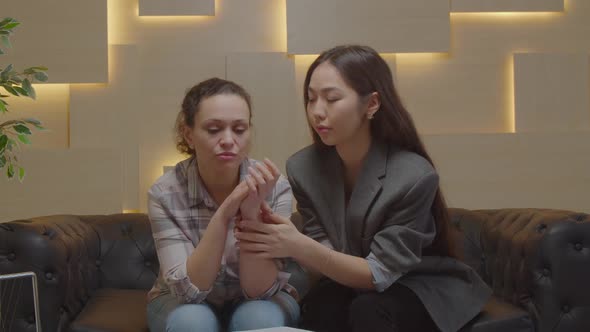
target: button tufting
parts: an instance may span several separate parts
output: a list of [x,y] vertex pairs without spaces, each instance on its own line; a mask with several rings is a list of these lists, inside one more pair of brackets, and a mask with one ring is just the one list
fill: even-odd
[[33,315],[29,315],[26,320],[29,324],[34,324],[35,322],[35,317]]
[[544,268],[542,272],[543,276],[547,277],[548,276],[550,275],[550,270],[548,268]]
[[53,279],[53,273],[49,272],[46,272],[45,274],[45,278],[49,280]]
[[574,247],[577,251],[581,251],[583,248],[582,244],[580,243],[576,243],[574,246]]
[[101,265],[101,261],[97,259],[95,262],[96,267],[97,266],[100,266]]
[[7,255],[7,259],[10,261],[14,261],[16,258],[16,254],[13,252],[12,252]]
[[149,267],[153,264],[149,261],[145,261],[144,264],[146,267]]
[[563,305],[562,308],[562,312],[567,313],[570,311],[570,307],[567,305]]

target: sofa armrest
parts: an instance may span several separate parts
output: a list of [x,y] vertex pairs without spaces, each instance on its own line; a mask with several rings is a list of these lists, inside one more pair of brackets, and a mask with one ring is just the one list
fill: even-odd
[[[37,275],[42,329],[46,331],[62,331],[78,313],[89,298],[90,292],[98,286],[94,259],[99,253],[99,241],[96,233],[90,226],[80,221],[77,216],[59,215],[14,221],[0,224],[0,274],[32,271]],[[29,283],[22,283],[17,287],[20,291],[17,304],[13,304],[12,311],[6,314],[13,315],[12,329],[16,331],[34,331],[35,325],[32,291]],[[9,284],[5,282],[3,287],[15,287]]]
[[590,279],[590,215],[568,211],[531,209],[501,209],[476,211],[487,216],[481,230],[481,245],[483,252],[483,274],[497,296],[527,309],[535,322],[537,331],[590,331],[590,289],[587,284]]

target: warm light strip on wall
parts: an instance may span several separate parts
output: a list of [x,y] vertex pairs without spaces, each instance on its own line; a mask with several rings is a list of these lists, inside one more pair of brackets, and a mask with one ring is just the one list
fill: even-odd
[[505,108],[505,122],[507,129],[509,133],[515,133],[516,131],[515,124],[516,120],[515,99],[515,86],[514,63],[514,57],[512,52],[508,57],[507,61],[505,68],[506,81],[505,88],[506,103]]
[[136,2],[134,11],[135,15],[141,22],[160,23],[164,24],[179,23],[192,23],[207,22],[211,21],[222,13],[220,4],[221,0],[215,0],[215,15],[210,16],[200,15],[192,15],[156,16],[151,15],[141,16],[139,14],[139,1]]
[[435,53],[397,53],[395,54],[397,58],[408,62],[417,61],[415,62],[434,61],[449,60],[451,57],[450,53],[444,53],[439,52]]
[[494,21],[498,22],[513,21],[523,22],[532,21],[538,22],[541,20],[554,20],[565,16],[565,12],[451,12],[450,15],[451,20],[458,19],[467,22],[477,22]]

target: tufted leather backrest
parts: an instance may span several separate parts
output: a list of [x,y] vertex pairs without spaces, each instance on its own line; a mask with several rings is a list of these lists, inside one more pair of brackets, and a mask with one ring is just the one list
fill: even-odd
[[145,214],[114,214],[116,215],[81,216],[80,220],[93,228],[100,240],[98,256],[94,257],[92,262],[99,278],[100,286],[104,288],[147,289],[151,288],[157,276],[159,267],[157,256],[148,218]]
[[533,317],[539,331],[590,331],[590,288],[586,285],[590,279],[590,215],[568,211],[540,209],[509,209],[472,211],[460,209],[450,209],[452,222],[463,236],[459,241],[461,259],[473,267],[492,288],[496,296],[528,310]]
[[[4,223],[0,223],[0,275],[25,271],[34,271],[38,278],[42,327],[44,331],[63,331],[82,309],[96,288],[120,288],[143,289],[148,290],[154,283],[159,267],[148,218],[145,214],[114,214],[116,215],[86,216],[58,215]],[[21,283],[18,289],[23,295],[12,312],[15,316],[11,330],[18,331],[34,331],[34,316],[30,282]],[[2,286],[11,287],[9,283],[3,282]]]

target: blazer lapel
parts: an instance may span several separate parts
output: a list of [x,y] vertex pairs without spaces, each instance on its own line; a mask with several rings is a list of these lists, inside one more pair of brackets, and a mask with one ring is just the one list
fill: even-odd
[[349,253],[356,255],[362,255],[361,242],[368,212],[372,203],[381,191],[382,187],[381,179],[386,175],[388,149],[387,145],[374,140],[372,143],[352,192],[348,206],[346,210],[345,223],[348,248]]

